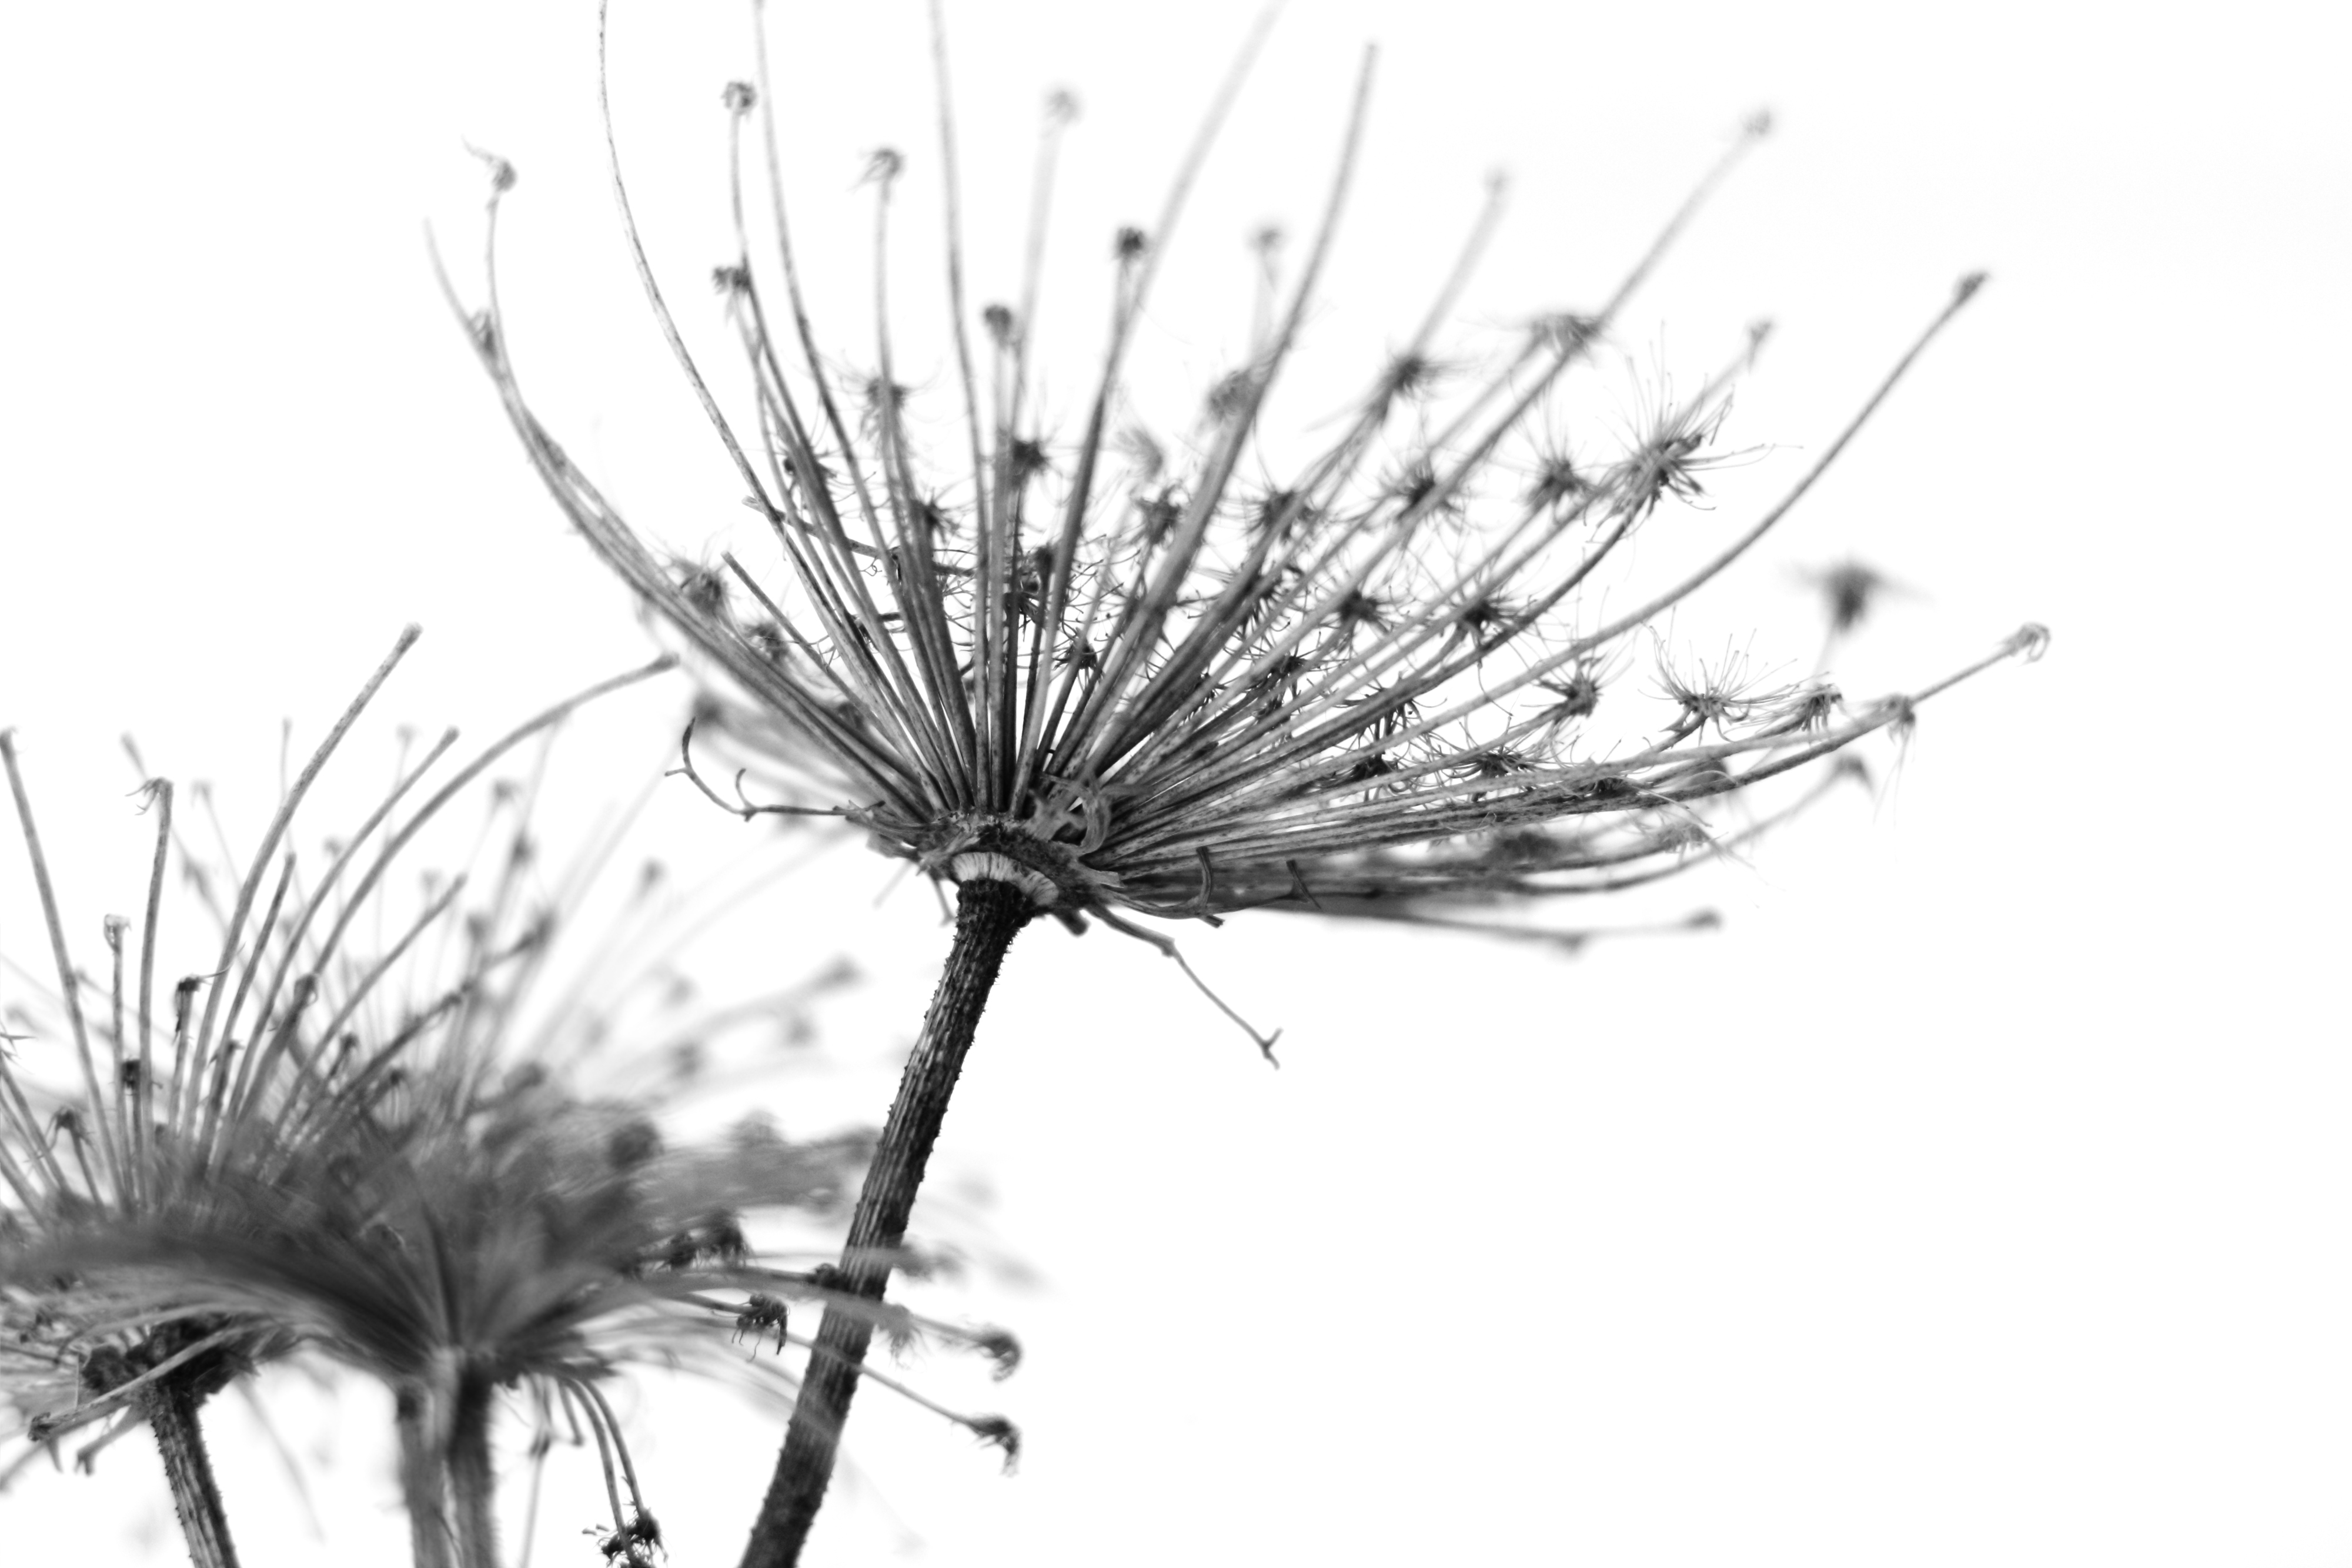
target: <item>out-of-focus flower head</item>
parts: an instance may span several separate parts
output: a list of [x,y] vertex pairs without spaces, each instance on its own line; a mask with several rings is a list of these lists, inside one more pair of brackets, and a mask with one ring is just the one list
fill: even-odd
[[[751,1218],[789,1208],[832,1216],[872,1146],[862,1131],[789,1143],[756,1115],[713,1142],[679,1142],[660,1126],[670,1098],[710,1088],[712,1040],[749,1022],[782,1029],[853,972],[838,962],[753,1002],[710,1006],[667,965],[670,935],[742,898],[767,863],[726,885],[678,896],[650,862],[592,927],[581,917],[635,810],[595,829],[586,852],[551,870],[533,818],[549,752],[520,781],[483,777],[495,763],[627,675],[541,714],[441,780],[455,731],[405,761],[379,806],[316,862],[294,852],[296,815],[310,786],[409,643],[410,633],[289,788],[250,863],[240,870],[191,845],[167,780],[145,786],[157,843],[142,922],[108,920],[109,974],[97,978],[74,963],[13,737],[0,741],[50,942],[56,992],[12,1007],[0,1087],[0,1385],[28,1446],[11,1469],[83,1427],[109,1424],[84,1457],[153,1415],[149,1396],[167,1386],[200,1400],[261,1363],[296,1352],[320,1354],[384,1381],[400,1402],[411,1507],[425,1520],[467,1500],[454,1476],[499,1389],[519,1390],[542,1430],[585,1431],[629,1480],[612,1514],[636,1562],[656,1539],[600,1385],[630,1363],[684,1364],[788,1395],[793,1376],[738,1345],[753,1299],[771,1303],[760,1326],[783,1348],[789,1306],[836,1296],[823,1269],[772,1268],[745,1235]],[[471,798],[483,819],[462,871],[394,876],[428,826],[457,831],[452,804]],[[162,930],[194,912],[218,934],[217,963],[156,997]],[[879,1304],[866,1309],[890,1336],[971,1344],[1009,1369],[1018,1349],[1002,1331],[953,1327]]]
[[1916,593],[1864,560],[1852,557],[1801,574],[1803,580],[1821,597],[1831,641],[1848,635],[1871,618],[1884,599]]
[[[401,1057],[425,1015],[360,1050],[388,973],[457,909],[464,878],[430,881],[399,934],[353,930],[359,914],[387,915],[387,875],[409,842],[498,758],[585,701],[648,671],[614,680],[538,716],[428,792],[420,790],[457,738],[452,730],[412,761],[366,820],[310,868],[294,850],[296,816],[325,766],[416,638],[410,627],[285,792],[247,865],[193,846],[172,781],[149,778],[140,790],[156,842],[141,922],[109,915],[102,927],[109,962],[98,976],[77,963],[13,734],[0,740],[47,953],[4,956],[26,988],[7,1003],[8,1049],[0,1057],[0,1304],[5,1400],[35,1446],[100,1421],[111,1425],[85,1456],[150,1415],[148,1396],[167,1385],[200,1398],[293,1343],[281,1322],[186,1309],[126,1316],[68,1260],[86,1243],[208,1225],[238,1194],[276,1184],[398,1081]],[[170,983],[168,1004],[159,996],[158,955],[189,916],[208,929],[209,967]],[[381,947],[364,959],[353,952],[364,940]]]

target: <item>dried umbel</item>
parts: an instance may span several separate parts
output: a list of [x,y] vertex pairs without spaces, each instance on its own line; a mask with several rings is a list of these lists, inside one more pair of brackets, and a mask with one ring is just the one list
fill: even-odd
[[[1656,398],[1613,451],[1563,434],[1556,406],[1658,257],[1765,122],[1756,120],[1605,301],[1533,320],[1496,363],[1470,374],[1438,340],[1496,219],[1499,188],[1428,312],[1349,413],[1304,460],[1282,464],[1261,439],[1260,416],[1299,339],[1354,172],[1371,73],[1369,55],[1326,207],[1297,277],[1244,364],[1210,389],[1200,426],[1176,441],[1138,428],[1124,393],[1130,349],[1181,208],[1265,29],[1260,25],[1178,172],[1155,228],[1116,235],[1114,315],[1075,439],[1050,438],[1034,391],[1039,219],[1019,308],[965,299],[944,44],[936,43],[957,437],[928,451],[911,434],[886,306],[877,308],[870,376],[845,377],[811,326],[780,185],[774,97],[762,81],[727,88],[737,250],[713,274],[743,362],[729,396],[690,352],[641,245],[614,153],[625,234],[658,323],[767,537],[772,559],[681,567],[638,536],[531,412],[496,301],[468,318],[473,341],[535,466],[579,530],[695,654],[733,737],[798,785],[789,800],[735,810],[833,811],[960,893],[956,945],[853,1223],[844,1267],[878,1295],[971,1030],[1012,936],[1040,913],[1077,928],[1091,918],[1175,951],[1133,916],[1211,920],[1246,908],[1437,920],[1496,899],[1612,889],[1688,864],[1719,843],[1708,809],[1833,756],[2000,659],[2040,651],[2045,633],[2027,626],[1975,664],[1911,692],[1853,706],[1824,681],[1758,682],[1738,661],[1660,663],[1650,721],[1617,722],[1662,622],[1785,517],[1982,281],[1969,276],[1780,500],[1696,570],[1646,590],[1616,580],[1628,540],[1703,492],[1738,362],[1684,399]],[[746,1563],[790,1562],[815,1509],[850,1381],[814,1368]],[[903,158],[872,158],[877,277]],[[1041,215],[1068,99],[1050,102],[1034,209]],[[825,1343],[848,1366],[865,1347],[850,1323]],[[746,193],[747,136],[770,176]],[[494,160],[492,221],[514,173]]]
[[[1597,311],[1536,320],[1507,361],[1446,397],[1434,340],[1491,225],[1484,222],[1439,300],[1334,439],[1279,484],[1257,482],[1256,418],[1307,310],[1353,152],[1353,126],[1333,205],[1286,310],[1250,363],[1216,388],[1186,460],[1122,420],[1120,371],[1177,205],[1152,241],[1121,236],[1117,317],[1083,432],[1066,450],[1043,439],[1031,406],[1027,317],[990,306],[984,375],[959,333],[971,450],[930,455],[910,446],[884,319],[876,375],[853,387],[828,367],[800,302],[778,200],[783,300],[772,304],[749,251],[717,274],[749,365],[750,417],[730,417],[670,330],[752,507],[769,522],[780,569],[675,567],[629,528],[529,410],[496,312],[476,317],[477,342],[535,463],[580,529],[698,653],[740,716],[732,731],[803,782],[803,793],[944,881],[998,880],[1064,919],[1212,916],[1255,906],[1314,911],[1335,887],[1417,900],[1494,891],[1607,885],[1633,865],[1685,859],[1703,808],[1881,729],[1982,665],[1853,710],[1832,687],[1804,681],[1667,708],[1643,746],[1605,751],[1589,739],[1601,698],[1640,700],[1626,680],[1659,622],[1783,517],[1979,281],[1971,277],[1789,495],[1705,567],[1603,618],[1587,609],[1604,566],[1668,502],[1698,497],[1733,377],[1727,369],[1684,402],[1660,401],[1623,451],[1575,456],[1544,415],[1659,254],[1655,249]],[[758,94],[739,83],[727,96],[736,124],[775,131]],[[894,154],[872,173],[884,214],[901,166]],[[2001,643],[1992,659],[2039,647],[2032,628]],[[1544,830],[1548,851],[1528,854],[1527,828]],[[665,329],[669,307],[646,274]],[[1509,834],[1507,859],[1482,850]]]

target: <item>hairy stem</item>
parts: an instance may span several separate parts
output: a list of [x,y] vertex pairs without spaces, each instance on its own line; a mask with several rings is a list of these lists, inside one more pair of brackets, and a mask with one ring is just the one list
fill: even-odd
[[467,1376],[458,1383],[448,1443],[447,1465],[458,1568],[499,1568],[495,1502],[495,1472],[489,1443],[493,1409],[492,1388],[478,1378]]
[[455,1542],[447,1517],[447,1470],[435,1414],[435,1403],[422,1387],[402,1388],[396,1396],[395,1420],[400,1453],[400,1479],[404,1506],[411,1519],[413,1568],[456,1568]]
[[191,1379],[166,1375],[140,1396],[140,1406],[157,1444],[192,1563],[197,1568],[236,1568],[237,1559],[227,1525],[224,1506],[199,1425],[198,1409],[203,1397]]
[[[1026,892],[1005,883],[975,879],[960,885],[955,939],[857,1201],[842,1258],[843,1289],[866,1300],[881,1299],[953,1090],[1006,950],[1034,909]],[[782,1451],[742,1560],[742,1568],[793,1568],[835,1469],[840,1437],[873,1327],[866,1317],[830,1309],[824,1313]]]

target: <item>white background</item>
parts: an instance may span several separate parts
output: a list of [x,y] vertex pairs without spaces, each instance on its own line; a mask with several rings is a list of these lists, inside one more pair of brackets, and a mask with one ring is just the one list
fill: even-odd
[[[1246,328],[1248,227],[1312,222],[1360,41],[1385,46],[1360,190],[1308,349],[1344,385],[1413,322],[1496,163],[1516,176],[1513,213],[1462,317],[1488,323],[1598,299],[1751,107],[1781,120],[1628,320],[1633,371],[1696,381],[1759,314],[1780,327],[1726,436],[1774,446],[1689,526],[1727,531],[1805,461],[1965,269],[1995,277],[1849,456],[1711,610],[1773,661],[1802,664],[1818,637],[1795,568],[1856,551],[1910,585],[1838,673],[1859,694],[1941,674],[2032,617],[2057,634],[2043,664],[2000,669],[1933,705],[1890,792],[1833,805],[1753,856],[1594,923],[1716,905],[1718,935],[1600,945],[1574,962],[1521,946],[1247,917],[1183,937],[1191,960],[1286,1045],[1278,1074],[1148,950],[1043,927],[1016,946],[941,1147],[946,1169],[994,1189],[988,1224],[1043,1280],[1020,1290],[982,1270],[939,1304],[1021,1330],[1032,1362],[1001,1389],[944,1359],[908,1371],[950,1401],[1005,1409],[1030,1437],[1014,1480],[954,1429],[868,1396],[856,1431],[864,1479],[828,1510],[813,1563],[2339,1563],[2352,1557],[2352,1063],[2333,995],[2344,883],[2332,669],[2341,660],[2348,113],[2316,6],[1292,5],[1206,178],[1150,344],[1169,377],[1213,374]],[[644,652],[645,635],[531,478],[428,275],[425,221],[475,288],[480,173],[462,138],[516,161],[502,278],[524,376],[560,434],[646,530],[691,552],[729,525],[731,481],[661,353],[617,245],[593,118],[593,18],[581,4],[265,5],[26,10],[0,26],[5,217],[0,697],[88,915],[133,904],[143,841],[113,736],[136,730],[154,768],[265,799],[282,716],[315,737],[406,620],[427,627],[383,712],[480,737]],[[1066,407],[1087,367],[1104,236],[1143,220],[1253,7],[1206,0],[1179,9],[1015,4],[950,6],[977,302],[1011,289],[1036,101],[1051,85],[1078,92],[1044,331]],[[919,324],[937,296],[920,217],[935,158],[923,30],[909,0],[774,10],[800,235],[828,334],[853,361],[869,352],[863,156],[886,141],[911,158],[898,298]],[[656,256],[692,330],[716,317],[702,277],[723,258],[719,84],[750,69],[740,6],[623,4],[615,24],[620,131]],[[945,941],[930,896],[846,850],[735,942],[748,966],[856,952],[871,981],[827,1020],[827,1046],[879,1111]],[[374,1398],[268,1385],[289,1442],[332,1451],[314,1487],[324,1546],[247,1422],[225,1408],[215,1437],[248,1564],[405,1561]],[[647,1389],[639,1456],[679,1563],[733,1561],[776,1427],[704,1393]],[[12,1549],[47,1561],[168,1561],[176,1550],[152,1460],[126,1441],[89,1479],[37,1474],[0,1501]],[[539,1561],[593,1563],[593,1460],[557,1451]],[[646,770],[676,694],[643,704],[615,776]],[[38,954],[13,851],[0,944]],[[680,836],[742,831],[680,810]]]

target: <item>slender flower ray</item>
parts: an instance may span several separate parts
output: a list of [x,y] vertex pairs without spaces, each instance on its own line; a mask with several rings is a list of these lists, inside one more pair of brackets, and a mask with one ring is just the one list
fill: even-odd
[[[340,883],[341,876],[392,811],[457,739],[456,730],[445,731],[416,765],[398,779],[381,804],[359,825],[310,894],[285,938],[285,948],[268,986],[262,992],[257,1011],[264,1019],[278,1016],[275,1006],[294,969],[302,966],[315,972],[320,956],[333,949],[331,939],[306,956],[304,943],[307,930],[325,897]],[[264,1069],[274,1066],[280,1048],[274,1035],[272,1047],[245,1054],[226,1110],[230,1118],[251,1111],[257,1084],[268,1082],[267,1071],[257,1072],[257,1063]],[[256,963],[262,952],[257,947]],[[236,1009],[232,1009],[232,1028]]]
[[[1185,202],[1272,26],[1276,8],[1263,10],[1218,91],[1172,183],[1152,233],[1122,232],[1115,246],[1122,269],[1121,286],[1097,390],[1091,404],[1054,550],[1046,605],[1040,620],[1049,636],[1058,634],[1068,605],[1097,471],[1109,434],[1109,424],[1134,328]],[[1037,763],[1053,750],[1051,737],[1036,735],[1034,716],[1048,677],[1046,667],[1033,657],[1030,677],[1030,727],[1024,734],[1022,793],[1024,799]],[[1082,665],[1065,651],[1045,663],[1060,664],[1066,672],[1052,709],[1056,724]],[[1016,319],[1013,329],[1026,335],[1031,324]],[[1100,667],[1090,656],[1083,666],[1088,673]],[[1074,640],[1071,650],[1086,645]]]
[[[1374,53],[1367,49],[1358,80],[1339,162],[1309,257],[1296,287],[1292,304],[1269,347],[1249,371],[1241,404],[1228,418],[1153,582],[1137,593],[1135,624],[1157,631],[1192,577],[1219,500],[1227,490],[1261,404],[1297,337],[1330,247],[1355,166],[1370,99]],[[1078,759],[1081,772],[1094,775],[1136,743],[1155,713],[1154,697],[1172,687],[1188,685],[1192,663],[1183,645],[1169,653],[1146,684],[1111,721],[1128,682],[1158,650],[1159,638],[1139,636],[1118,642],[1091,697],[1105,718],[1091,754]],[[1258,561],[1248,561],[1202,622],[1213,625],[1218,609],[1249,597]],[[1265,530],[1268,538],[1278,535],[1284,519],[1278,516]],[[1200,635],[1187,640],[1195,648],[1211,640]],[[1075,723],[1092,716],[1083,709]]]
[[[294,784],[254,857],[250,870],[239,888],[236,904],[224,936],[223,961],[215,973],[225,974],[231,971],[257,883],[304,795],[358,716],[420,634],[419,627],[406,627],[392,652],[335,725]],[[173,1112],[179,1112],[182,1089],[202,1082],[204,1067],[213,1047],[221,990],[216,985],[210,992],[194,1040],[194,1056],[186,1082],[174,1079]]]
[[[956,888],[955,936],[850,1222],[838,1275],[851,1309],[829,1308],[743,1562],[754,1568],[795,1563],[820,1504],[906,1225],[980,1016],[1012,939],[1038,915],[1137,936],[1191,969],[1168,936],[1138,919],[1218,919],[1244,908],[1460,925],[1465,912],[1560,894],[1607,894],[1736,852],[1843,777],[1836,755],[1871,733],[1913,725],[1920,704],[2004,658],[2038,656],[2047,633],[2030,625],[1960,671],[1910,692],[1853,706],[1822,680],[1772,685],[1733,660],[1678,667],[1658,628],[1790,515],[1981,282],[1970,276],[1786,495],[1691,572],[1638,591],[1608,580],[1636,538],[1706,496],[1735,379],[1751,368],[1765,329],[1687,400],[1660,393],[1612,455],[1555,416],[1640,287],[1769,123],[1751,118],[1595,310],[1537,317],[1481,375],[1441,340],[1501,217],[1497,181],[1412,336],[1306,456],[1277,472],[1259,429],[1333,251],[1369,108],[1368,50],[1312,241],[1276,308],[1272,242],[1259,244],[1264,297],[1247,360],[1212,390],[1202,423],[1176,450],[1134,420],[1127,362],[1147,297],[1274,14],[1260,16],[1179,164],[1155,229],[1116,235],[1108,338],[1074,444],[1048,448],[1032,357],[1055,159],[1074,103],[1051,99],[1032,179],[1017,308],[967,300],[961,179],[941,7],[929,5],[956,434],[936,454],[911,435],[885,278],[892,207],[908,164],[894,152],[871,162],[876,374],[861,383],[820,351],[787,217],[763,11],[754,0],[755,79],[725,89],[733,256],[716,274],[744,375],[723,392],[691,349],[638,234],[601,67],[605,148],[624,239],[658,328],[772,542],[769,559],[730,551],[724,574],[670,559],[637,534],[533,414],[509,355],[493,247],[512,170],[494,162],[481,310],[442,281],[530,462],[577,529],[691,652],[717,716],[701,733],[780,792],[771,803],[726,798],[686,768],[728,810],[835,814],[877,848]],[[1782,776],[1821,765],[1818,788],[1717,831],[1706,814]],[[1643,725],[1622,679],[1643,638],[1659,644],[1658,723]],[[755,244],[745,192],[745,130],[756,113],[767,195],[766,240]],[[769,277],[780,272],[784,306],[772,328]]]

